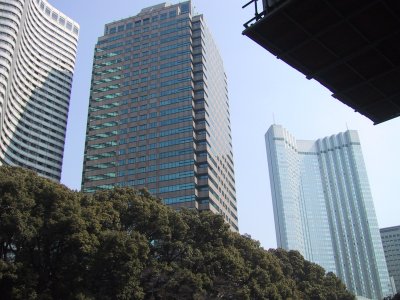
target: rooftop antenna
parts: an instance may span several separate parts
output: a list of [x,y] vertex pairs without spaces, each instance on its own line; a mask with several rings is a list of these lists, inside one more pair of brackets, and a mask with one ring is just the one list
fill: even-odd
[[347,122],[345,123],[346,125],[347,132],[349,130]]
[[273,121],[273,125],[276,125],[275,117],[274,113],[272,113]]

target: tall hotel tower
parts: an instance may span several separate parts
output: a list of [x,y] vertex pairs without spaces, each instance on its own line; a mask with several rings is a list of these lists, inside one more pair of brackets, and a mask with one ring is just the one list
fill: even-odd
[[151,193],[163,199],[164,203],[176,208],[184,207],[210,211],[221,214],[234,231],[238,229],[233,160],[226,76],[220,55],[202,16],[192,14],[191,1],[173,5],[161,4],[143,9],[138,15],[105,25],[104,35],[99,38],[95,48],[82,183],[83,192],[92,192],[119,186],[147,187]]
[[288,250],[297,250],[307,259],[323,266],[327,271],[331,271],[338,275],[350,290],[357,295],[372,299],[380,299],[389,294],[390,284],[383,249],[359,139],[357,131],[348,131],[313,141],[297,140],[282,126],[272,125],[266,134],[266,143],[277,240],[278,246]]
[[19,166],[31,169],[43,176],[58,181],[60,180],[67,119],[79,29],[79,25],[43,0],[0,0],[0,159],[0,164]]

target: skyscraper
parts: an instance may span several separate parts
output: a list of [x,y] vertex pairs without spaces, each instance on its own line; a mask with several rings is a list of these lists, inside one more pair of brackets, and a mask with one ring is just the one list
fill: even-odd
[[280,125],[272,125],[266,134],[266,141],[272,197],[273,201],[275,224],[278,247],[290,250],[299,250],[308,260],[318,263],[328,271],[336,273],[351,291],[357,295],[373,299],[381,299],[390,293],[389,279],[372,198],[358,135],[356,131],[348,131],[314,141],[298,140]]
[[135,16],[110,23],[105,25],[104,35],[99,38],[95,48],[82,183],[83,192],[92,192],[119,186],[147,187],[151,193],[163,199],[164,203],[176,208],[184,207],[211,211],[222,215],[233,230],[238,230],[233,160],[231,140],[227,83],[222,60],[202,15],[193,14],[191,1],[173,5],[161,4],[142,9],[140,13]]
[[393,283],[394,293],[400,293],[400,226],[389,227],[380,229],[380,232],[387,265],[389,274]]
[[0,2],[1,13],[0,18],[0,164],[12,165],[25,167],[35,171],[45,177],[55,180],[60,181],[67,120],[79,29],[79,25],[49,4],[44,0],[8,0]]

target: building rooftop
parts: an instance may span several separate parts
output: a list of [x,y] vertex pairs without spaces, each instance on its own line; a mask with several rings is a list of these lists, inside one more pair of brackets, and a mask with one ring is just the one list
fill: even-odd
[[400,230],[400,225],[396,226],[394,226],[383,228],[380,229],[381,234],[382,233],[394,231]]
[[330,90],[335,98],[372,120],[376,124],[398,117],[400,112],[400,1],[396,0],[272,0],[263,0],[263,7],[259,10],[257,6],[257,0],[252,0],[244,7],[255,4],[255,17],[245,24],[244,34],[277,57],[302,73],[309,79],[314,79]]

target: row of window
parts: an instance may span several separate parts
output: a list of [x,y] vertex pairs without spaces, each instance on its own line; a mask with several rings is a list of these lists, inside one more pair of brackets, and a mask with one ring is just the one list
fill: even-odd
[[130,159],[124,159],[118,160],[118,166],[121,166],[133,164],[135,163],[149,161],[158,159],[157,158],[157,154],[150,154],[146,156],[145,156],[129,158]]
[[[47,155],[41,155],[41,149],[36,148],[26,145],[29,147],[24,147],[25,144],[22,145],[18,142],[22,139],[11,139],[7,134],[5,138],[11,141],[8,146],[8,150],[15,155],[23,159],[45,167],[50,170],[55,170],[53,171],[61,172],[61,159],[55,159]],[[48,164],[46,164],[52,162],[58,166],[56,167]],[[26,153],[29,156],[25,156]],[[42,151],[43,152],[49,152],[47,151]],[[2,142],[4,142],[3,140],[2,138]]]
[[[18,11],[20,17],[22,14],[23,7],[22,9],[21,4],[22,3],[6,3],[2,2],[1,5],[2,5],[1,10],[2,8],[2,12],[4,12],[3,9],[5,9],[13,11]],[[16,4],[19,4],[20,6],[19,8]]]
[[47,3],[43,1],[37,0],[36,1],[37,4],[41,3],[40,4],[40,9],[45,12],[46,15],[51,16],[53,20],[58,21],[58,22],[61,26],[65,26],[68,30],[73,31],[76,36],[79,32],[78,28],[71,23],[70,21],[66,20],[63,16],[59,16],[57,12],[56,11],[52,11],[52,8],[49,6],[47,6]]
[[160,87],[165,87],[173,85],[175,85],[183,83],[191,82],[193,80],[189,77],[182,77],[180,78],[174,78],[170,80],[164,81],[160,83]]
[[[11,117],[13,120],[17,119],[20,126],[29,130],[32,130],[36,132],[41,131],[42,128],[48,131],[47,136],[50,135],[56,140],[60,141],[62,140],[58,138],[61,136],[63,137],[65,135],[65,131],[62,126],[46,126],[47,123],[43,122],[38,122],[30,118],[29,118],[27,114],[23,115],[20,115],[18,110],[15,108],[14,104],[17,104],[17,101],[13,101],[15,102],[10,102],[10,106],[11,106],[15,109],[7,111],[9,120]],[[20,98],[19,97],[12,94],[11,98],[16,99]],[[56,127],[61,127],[62,129],[61,130]],[[9,115],[12,114],[12,117]],[[65,125],[66,121],[64,121]],[[57,135],[57,137],[55,136],[53,135]]]
[[[159,137],[163,137],[178,134],[180,134],[193,131],[193,127],[192,126],[188,126],[186,127],[182,127],[163,131],[159,132],[153,132],[146,135],[147,134],[141,135],[135,135],[128,138],[123,138],[119,139],[118,144],[122,145],[130,143],[138,141],[136,140],[142,141],[147,139],[151,139]],[[109,134],[106,136],[103,134],[98,134],[100,135],[95,135],[94,138],[88,139],[89,140],[94,140],[100,138],[102,138],[111,136],[113,135]]]
[[[16,62],[17,64],[18,76],[21,76],[19,83],[22,84],[26,82],[27,78],[26,73],[30,73],[27,71],[35,71],[37,73],[47,74],[40,76],[40,85],[47,81],[47,77],[52,77],[66,84],[70,91],[71,84],[70,84],[72,73],[70,78],[61,72],[50,72],[44,68],[43,70],[44,65],[38,66],[37,61],[27,60],[30,57],[25,50],[21,47],[21,51],[25,54],[19,57],[22,58]],[[69,93],[65,94],[54,88],[50,89],[56,93],[50,92],[49,90],[37,89],[35,85],[35,90],[29,87],[25,87],[29,90],[32,91],[31,95],[39,95],[39,97],[43,98],[49,95],[50,98],[45,101],[51,104],[54,104],[55,108],[57,108],[62,104],[66,102],[68,103],[69,97]],[[36,67],[34,70],[31,66],[32,64]],[[52,69],[51,65],[46,67]],[[64,76],[66,78],[61,78],[60,76]],[[66,110],[68,109],[68,105],[66,105]],[[39,76],[35,75],[34,78],[36,78]],[[33,85],[35,83],[29,82]],[[63,98],[58,96],[65,96]],[[28,74],[32,76],[32,73]],[[61,101],[54,101],[59,100]]]
[[194,177],[195,174],[194,171],[184,171],[186,172],[181,172],[169,174],[159,176],[159,181],[166,181],[179,179],[191,177]]
[[106,74],[110,74],[121,71],[122,70],[122,66],[118,66],[118,67],[107,69],[99,71],[93,72],[93,75],[96,76],[104,76]]
[[175,204],[177,203],[190,202],[195,201],[195,195],[186,195],[188,196],[174,197],[170,198],[166,198],[162,199],[162,202],[167,205]]
[[[168,192],[193,189],[195,185],[191,184],[182,184],[180,185],[175,185],[164,187],[158,189],[149,189],[150,194],[164,193]],[[163,202],[166,204],[180,203],[183,202],[194,201],[194,195],[189,195],[191,196],[187,196],[172,198],[166,198]],[[138,179],[136,180],[132,180],[120,182],[116,185],[123,187],[142,185],[146,184],[145,183],[145,179]],[[91,188],[87,188],[86,187],[85,192],[96,192],[94,191],[101,189],[97,187],[93,187]],[[113,188],[108,185],[104,185],[102,186],[107,186],[106,190],[107,189]]]
[[104,180],[117,177],[115,172],[110,172],[110,173],[95,175],[86,177],[86,180],[89,181],[93,181]]
[[131,169],[126,170],[122,170],[118,171],[117,176],[120,177],[127,176],[131,176],[139,174],[142,174],[150,171],[148,170],[151,169],[154,167],[154,170],[156,170],[156,166],[150,166],[148,167],[142,167]]
[[92,107],[91,105],[89,108],[89,112],[95,112],[101,110],[105,110],[117,107],[120,105],[119,102],[112,102],[110,103],[109,103],[97,106]]
[[163,44],[172,42],[178,40],[183,39],[187,39],[188,37],[188,33],[184,32],[186,33],[180,34],[178,34],[171,36],[163,38],[162,37],[159,41],[159,44]]
[[[148,109],[156,108],[158,103],[151,103],[149,104],[145,104],[138,107],[126,108],[120,110],[118,115],[122,115]],[[189,111],[193,109],[191,105],[188,106],[166,110],[161,111],[158,115],[162,116],[187,111]],[[168,105],[185,101],[189,101],[191,98],[188,96],[185,97],[181,97],[160,101],[159,107],[160,106]],[[101,97],[95,99],[95,101],[99,101],[111,99],[117,97],[121,95],[120,93],[116,93]],[[191,87],[183,87],[179,88],[173,89],[170,92],[174,94],[180,93],[186,91],[191,90]],[[138,120],[141,116],[135,116],[137,117],[125,118],[120,121],[120,124],[124,124]],[[139,101],[139,98],[135,97],[130,99],[125,99],[122,101],[122,105],[128,104],[130,102],[135,102]],[[108,104],[91,108],[90,107],[90,111],[93,111],[110,108]],[[155,112],[151,112],[146,118],[143,114],[142,117],[144,119],[156,117]],[[174,119],[170,119],[172,123],[160,123],[161,126],[166,125],[175,124]],[[156,94],[151,94],[150,96],[151,98],[156,97]],[[146,98],[140,98],[140,101],[148,99],[148,95]],[[111,112],[111,116],[115,116],[115,112]],[[110,127],[107,124],[106,127]],[[167,120],[162,122],[167,122]],[[163,92],[160,93],[163,94]]]
[[[160,54],[160,61],[165,61],[174,58],[181,57],[179,58],[185,57],[190,55],[191,53],[190,49],[186,49],[184,50],[180,50],[172,52],[169,52],[165,54]],[[161,66],[162,68],[166,67],[165,64],[162,64]],[[189,58],[184,61],[186,62],[190,62]]]
[[88,193],[93,193],[97,191],[105,190],[109,190],[115,187],[111,184],[105,184],[103,185],[97,185],[93,187],[88,187],[83,189],[83,192]]
[[194,189],[195,187],[194,183],[187,183],[185,184],[181,184],[170,186],[163,187],[159,188],[159,193],[173,192],[178,191],[186,190],[190,189]]
[[[60,145],[64,145],[64,140],[60,139],[57,137],[46,135],[42,135],[35,130],[31,131],[30,132],[28,127],[27,129],[29,130],[25,130],[26,127],[19,126],[17,131],[13,133],[16,137],[20,136],[20,140],[25,143],[25,139],[35,140],[35,144],[39,144],[39,143],[49,149],[49,148],[56,149],[63,151],[64,147],[58,146]],[[6,130],[3,132],[13,132],[9,126],[8,127],[8,122],[5,122],[4,125]],[[47,140],[43,139],[43,137],[49,138]],[[7,136],[10,140],[11,140],[11,136]],[[59,145],[55,143],[59,142]]]
[[113,141],[108,141],[110,142],[107,142],[99,144],[95,144],[87,146],[87,149],[92,150],[99,149],[103,149],[108,147],[112,147],[117,145],[117,142]]
[[104,101],[116,98],[122,96],[122,93],[118,92],[117,93],[109,94],[108,94],[104,96],[94,98],[94,97],[90,99],[90,103],[91,101],[98,102]]
[[131,153],[135,153],[137,152],[155,149],[172,146],[176,145],[180,145],[186,143],[190,143],[194,142],[192,137],[187,137],[189,138],[184,138],[176,139],[158,143],[152,143],[147,145],[143,145],[136,147],[129,147],[125,149],[119,149],[118,152],[119,155],[123,155]]
[[[164,27],[174,25],[181,20],[174,20],[165,22],[161,22],[170,18],[174,18],[178,15],[176,10],[173,10],[168,13],[161,13],[159,16],[157,15],[151,17],[147,17],[142,20],[141,19],[131,22],[112,27],[110,26],[106,28],[105,34],[113,34],[127,30],[131,30],[134,28],[140,28],[155,22],[161,21],[159,26]],[[189,5],[185,3],[180,5],[180,14],[184,14],[189,12]]]
[[[106,46],[102,46],[100,49],[99,45],[97,48],[102,50],[105,51],[111,50],[113,49],[131,45],[132,43],[141,41],[142,43],[138,45],[133,46],[130,48],[125,49],[125,53],[132,51],[136,51],[141,49],[145,49],[150,47],[157,46],[161,44],[169,43],[180,39],[185,39],[189,38],[187,33],[170,37],[155,41],[146,41],[150,38],[153,38],[158,37],[158,33],[155,33],[150,35],[139,37],[125,41],[121,41],[116,43],[110,44]],[[96,56],[96,60],[98,58],[102,59],[105,57],[101,56]],[[98,45],[104,43],[104,41],[100,41],[99,40]]]
[[86,166],[85,170],[86,169],[88,171],[100,170],[109,168],[114,167],[116,166],[116,162],[110,162],[106,163],[102,163],[90,166]]
[[102,159],[107,158],[115,157],[116,155],[116,151],[108,151],[110,152],[106,152],[92,155],[85,155],[85,161],[90,161]]
[[[20,158],[24,160],[24,162],[18,161],[20,160],[15,159],[6,153],[5,156],[5,161],[7,161],[9,165],[23,166],[23,167],[34,171],[48,178],[51,178],[59,181],[61,176],[53,174],[49,172],[53,167],[47,168],[46,164],[44,167],[47,170],[44,170],[40,168],[36,168],[26,163],[26,161],[30,161],[31,163],[35,164],[38,162],[30,158],[27,158],[23,155],[19,155],[21,154],[13,153],[16,155]],[[52,170],[57,172],[57,174],[61,174],[61,170]]]
[[94,69],[103,68],[101,67],[110,66],[116,64],[117,64],[123,61],[122,58],[115,58],[117,59],[108,60],[98,64],[94,64]]
[[119,181],[118,186],[123,187],[136,186],[140,185],[144,185],[146,183],[146,179],[142,178],[140,179],[132,180],[120,182]]
[[[59,153],[48,147],[52,145],[48,143],[44,144],[40,144],[36,142],[38,141],[31,142],[15,134],[11,139],[8,134],[6,134],[6,138],[7,138],[11,141],[10,145],[11,145],[15,148],[30,154],[33,156],[37,156],[41,158],[46,159],[46,161],[51,162],[58,164],[62,161],[62,154]],[[59,159],[56,159],[50,157],[50,155],[54,156]],[[43,152],[49,155],[46,156],[42,155]],[[44,146],[48,146],[46,147],[42,147]]]
[[123,53],[123,49],[122,51],[121,49],[114,52],[108,52],[104,53],[104,51],[100,48],[96,47],[95,50],[95,57],[94,55],[95,60],[100,60],[112,57],[117,56]]
[[[187,22],[183,23],[185,21],[180,21],[182,22],[177,23],[179,24],[177,25],[168,29],[162,30],[160,32],[160,36],[164,36],[181,31],[184,29],[189,28]],[[182,23],[180,24],[178,23]]]
[[178,156],[182,156],[186,154],[193,154],[194,152],[193,148],[185,148],[187,149],[164,152],[163,152],[157,155],[158,154],[150,154],[146,156],[136,157],[126,159],[122,159],[118,160],[118,166],[122,166],[132,164],[139,162],[141,162],[155,160],[158,158],[162,159],[167,158]]
[[[133,122],[154,118],[158,116],[162,117],[163,116],[180,113],[193,110],[192,106],[185,106],[183,107],[179,107],[160,111],[159,113],[155,112],[151,112],[148,114],[141,114],[133,117],[125,118],[120,120],[120,124],[127,124]],[[93,117],[91,117],[91,120],[102,119],[109,117],[114,117],[118,115],[121,116],[125,114],[136,112],[147,109],[149,105],[143,105],[139,107],[133,107],[129,109],[128,108],[120,109],[119,114],[116,112],[111,112]]]
[[[181,74],[190,72],[192,71],[191,68],[182,68],[180,69],[175,69],[171,71],[161,72],[160,73],[159,78],[163,78],[167,77],[176,76]],[[183,60],[185,61],[181,61],[181,63],[189,63],[189,60]],[[162,67],[159,68],[162,69]]]
[[105,128],[117,126],[118,124],[118,122],[117,121],[113,121],[111,122],[107,122],[95,125],[93,125],[89,126],[89,131],[94,130],[100,130]]
[[36,52],[41,56],[47,57],[41,62],[44,64],[52,58],[52,63],[64,70],[64,65],[67,65],[69,70],[72,71],[74,67],[74,62],[76,51],[76,44],[70,44],[72,43],[64,38],[57,39],[46,31],[40,26],[45,24],[37,20],[35,15],[30,12],[29,17],[33,20],[30,22],[26,22],[26,32],[22,33],[24,38],[22,40],[27,42],[31,47],[25,49],[37,50],[38,49],[40,50]]
[[162,47],[159,48],[159,52],[169,51],[172,50],[180,48],[189,48],[191,45],[190,41],[186,41],[188,42],[183,42],[170,45],[169,45]]
[[[129,64],[122,66],[101,71],[94,72],[94,76],[101,76],[101,80],[94,81],[94,85],[105,83],[108,83],[112,81],[121,79],[121,75],[114,75],[112,74],[119,71],[123,69],[122,68],[126,69],[139,66],[139,62]],[[142,65],[146,65],[149,63],[154,62],[159,60],[162,61],[172,58],[177,57],[181,57],[185,54],[190,54],[190,51],[186,50],[182,51],[179,51],[165,55],[161,55],[160,58],[154,57],[150,60],[141,60]],[[177,66],[183,64],[190,64],[191,61],[189,57],[184,59],[180,59],[175,61],[162,64],[158,67],[159,66],[152,66],[151,71],[155,71]],[[164,72],[161,72],[160,77],[161,78],[172,76],[191,71],[190,67],[177,70]],[[149,69],[145,68],[141,70],[135,70],[131,72],[125,72],[123,76],[125,78],[130,78],[137,75],[142,74],[148,73]],[[117,58],[108,61],[97,64],[95,64],[95,68],[100,68],[122,62],[122,58]],[[146,77],[140,80],[152,80],[157,79],[156,74],[150,78]],[[112,76],[104,78],[104,74],[109,74]],[[144,51],[145,55],[148,55],[148,51]],[[138,52],[132,56],[139,56]]]
[[192,159],[187,159],[189,160],[184,160],[167,163],[163,163],[159,165],[159,169],[161,170],[173,168],[176,168],[184,166],[190,166],[195,164],[195,161]]
[[[119,111],[120,114],[126,114],[129,112],[135,112],[143,110],[151,109],[155,108],[174,104],[184,102],[191,103],[192,97],[190,95],[186,96],[178,97],[174,98],[170,98],[166,100],[161,100],[157,103],[158,102],[148,103],[144,104],[138,107],[125,108]],[[140,101],[156,98],[158,94],[154,93],[150,94],[144,98],[142,97],[133,97],[129,99],[124,99],[119,103],[107,104],[91,108],[90,107],[90,111],[96,111],[110,108],[115,107],[119,105],[126,105],[132,103],[136,103]],[[127,120],[122,122],[128,122]]]
[[115,85],[110,85],[99,88],[92,91],[92,94],[107,92],[117,89],[119,89],[121,86],[121,84],[113,84]]
[[[19,104],[25,105],[28,103],[31,105],[32,109],[39,112],[43,112],[47,115],[51,115],[52,116],[60,121],[65,121],[65,119],[60,117],[67,117],[68,106],[64,107],[65,102],[57,102],[53,100],[56,98],[63,101],[63,99],[56,97],[51,93],[45,90],[37,89],[33,90],[25,85],[23,81],[14,81],[15,86],[12,87],[14,88],[12,91],[14,95],[14,99],[18,99]],[[20,77],[20,73],[16,72],[17,76]],[[48,110],[43,110],[44,107]],[[64,109],[63,111],[59,109]]]
[[[164,175],[159,176],[158,181],[166,181],[185,178],[189,178],[194,176],[194,172],[192,171],[185,171],[187,172],[182,172]],[[118,184],[124,186],[130,185],[128,186],[137,185],[142,185],[146,183],[152,183],[157,182],[157,177],[155,176],[151,176],[144,179],[145,178],[127,181],[130,183]],[[133,170],[129,170],[127,171],[120,171],[118,175],[119,176],[129,175],[133,175],[143,173],[142,169],[141,172],[136,172]]]
[[122,75],[115,75],[111,74],[113,75],[108,77],[103,77],[102,75],[101,80],[96,80],[92,83],[95,85],[107,83],[110,83],[111,81],[118,80],[122,79]]
[[[67,31],[64,30],[48,22],[45,22],[43,18],[39,15],[37,11],[33,10],[28,10],[28,14],[27,18],[31,20],[25,24],[30,24],[35,28],[34,32],[46,39],[49,44],[48,45],[61,45],[61,47],[59,46],[55,50],[53,47],[53,53],[60,54],[62,55],[59,57],[71,56],[75,57],[76,52],[77,36],[71,35],[66,35]],[[50,40],[43,35],[45,34],[53,40]],[[60,50],[64,53],[68,53],[67,55],[61,54]]]
[[[191,62],[190,58],[185,58],[187,59],[182,59],[162,64],[158,66],[151,66],[151,68],[147,68],[137,69],[133,71],[129,72],[125,72],[122,77],[131,79],[123,85],[136,84],[140,82],[135,80],[139,80],[142,82],[146,82],[150,80],[154,80],[158,78],[156,74],[152,74],[152,76],[148,77],[143,77],[135,79],[131,78],[140,74],[146,74],[150,71],[152,72],[178,66],[184,64],[190,64]],[[191,71],[191,68],[183,68],[183,69],[165,72],[161,72],[159,78],[163,78],[180,74]],[[135,63],[124,65],[124,69],[129,69],[132,67],[139,67],[139,62],[135,62]],[[111,80],[105,79],[102,75],[102,81],[95,81],[94,84],[99,84],[111,81],[114,79],[111,76]],[[158,61],[158,57],[155,57],[150,60],[150,62]],[[147,60],[141,63],[148,66],[149,61]],[[116,81],[121,78],[115,78]],[[161,57],[160,60],[164,60]]]

